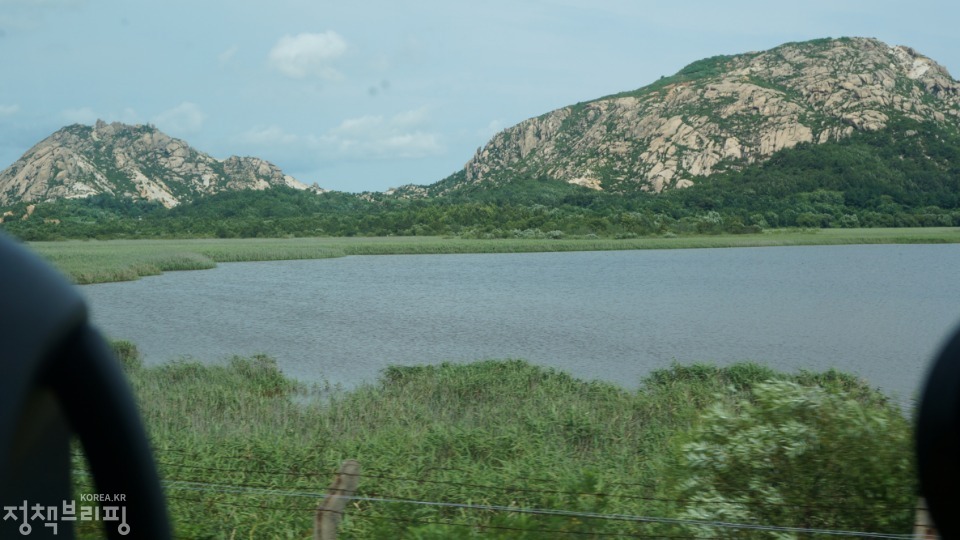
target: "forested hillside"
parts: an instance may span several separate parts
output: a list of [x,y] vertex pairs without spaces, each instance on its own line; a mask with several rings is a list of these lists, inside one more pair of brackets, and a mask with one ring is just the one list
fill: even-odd
[[36,146],[0,175],[2,227],[22,239],[96,238],[450,235],[472,238],[599,236],[619,238],[655,234],[753,233],[770,228],[960,226],[960,86],[942,66],[912,49],[865,38],[839,38],[790,43],[765,51],[704,59],[645,87],[566,107],[526,120],[494,136],[461,170],[434,184],[406,186],[383,193],[336,193],[306,187],[267,162],[253,158],[214,159],[150,127],[99,123],[94,127],[68,126]]
[[960,114],[960,86],[941,65],[906,46],[892,46],[870,38],[839,38],[790,43],[765,51],[711,57],[691,63],[676,74],[638,89],[564,107],[517,124],[499,133],[464,166],[463,176],[441,186],[443,191],[454,191],[474,184],[499,185],[523,176],[544,177],[606,191],[664,191],[698,184],[719,173],[734,171],[765,161],[778,152],[805,144],[822,144],[842,140],[858,132],[895,131],[896,124],[905,119],[956,131]]
[[766,162],[709,177],[694,186],[655,194],[641,191],[610,193],[549,179],[521,178],[493,189],[478,184],[441,197],[407,198],[382,194],[317,193],[281,187],[261,191],[241,190],[203,197],[191,204],[168,209],[157,203],[102,195],[37,204],[29,215],[25,202],[8,208],[3,228],[22,239],[35,240],[66,238],[117,238],[402,235],[456,235],[466,237],[554,237],[578,235],[629,237],[634,235],[735,232],[747,233],[775,227],[960,226],[960,137],[955,130],[902,119],[883,131],[859,132],[842,140],[824,144],[803,144],[779,152]]

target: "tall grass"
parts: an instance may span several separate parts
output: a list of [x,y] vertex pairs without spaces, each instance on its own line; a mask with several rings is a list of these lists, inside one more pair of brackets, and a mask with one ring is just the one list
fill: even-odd
[[134,280],[142,276],[154,275],[167,271],[213,269],[217,263],[226,262],[307,259],[315,259],[344,256],[344,251],[311,239],[288,240],[284,239],[219,240],[130,240],[41,242],[28,244],[32,249],[48,260],[76,283],[81,284]]
[[[517,360],[386,368],[378,381],[346,392],[330,386],[308,388],[284,377],[269,357],[236,358],[217,366],[184,361],[148,368],[138,363],[135,347],[125,343],[116,346],[136,394],[152,440],[162,477],[169,482],[199,482],[203,484],[169,484],[167,494],[178,538],[309,538],[316,499],[307,494],[323,494],[340,462],[351,457],[361,462],[360,494],[370,497],[561,509],[610,514],[677,516],[683,503],[665,499],[668,456],[677,434],[689,429],[705,408],[719,400],[730,404],[747,395],[755,383],[777,377],[842,389],[852,397],[877,395],[855,379],[838,373],[785,375],[751,363],[722,368],[701,365],[678,366],[652,373],[636,392],[601,382],[579,380],[561,372]],[[586,534],[690,534],[670,526],[358,501],[349,505],[341,530],[343,538],[555,538],[563,532]]]
[[910,229],[848,229],[778,230],[750,235],[713,235],[619,239],[594,238],[540,239],[474,239],[423,237],[248,239],[66,241],[30,243],[30,247],[50,261],[77,284],[132,280],[166,271],[209,269],[221,262],[314,259],[354,255],[488,253],[701,248],[894,243],[960,243],[960,228],[915,228]]

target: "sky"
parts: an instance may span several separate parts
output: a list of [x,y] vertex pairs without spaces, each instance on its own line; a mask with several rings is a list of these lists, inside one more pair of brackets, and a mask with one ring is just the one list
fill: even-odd
[[487,0],[479,3],[456,0],[363,0],[330,2],[323,0],[0,0],[0,169],[7,167],[35,144],[67,124],[96,122],[150,123],[218,159],[238,155],[265,158],[304,183],[349,192],[380,191],[406,184],[432,184],[459,170],[497,131],[560,107],[643,86],[708,56],[764,50],[784,43],[824,37],[871,36],[892,45],[908,45],[945,66],[955,78],[960,74],[960,4],[952,0],[809,0],[777,3],[759,0]]

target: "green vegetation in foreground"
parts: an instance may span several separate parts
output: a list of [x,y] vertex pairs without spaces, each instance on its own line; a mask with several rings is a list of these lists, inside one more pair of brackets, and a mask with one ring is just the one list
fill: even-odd
[[[310,538],[315,499],[296,494],[324,492],[341,460],[355,457],[363,467],[360,496],[567,510],[579,512],[687,518],[906,534],[913,523],[914,484],[910,454],[910,427],[899,409],[855,378],[836,372],[783,375],[752,363],[723,367],[677,365],[651,374],[635,392],[602,382],[588,382],[518,360],[387,368],[378,382],[347,391],[327,388],[308,390],[284,377],[269,357],[235,358],[225,365],[179,362],[153,367],[141,367],[132,344],[115,344],[136,393],[164,480],[203,483],[166,487],[178,538]],[[562,538],[573,534],[695,536],[731,538],[795,538],[788,534],[695,528],[675,525],[358,501],[350,504],[340,530],[343,538]],[[77,492],[89,492],[88,478],[79,477]],[[207,485],[243,487],[239,492]]]
[[314,259],[356,255],[409,254],[496,253],[655,249],[899,243],[960,243],[960,228],[939,228],[812,229],[808,230],[778,230],[746,235],[741,234],[682,236],[658,236],[624,239],[581,238],[577,239],[493,239],[489,240],[429,237],[385,237],[260,239],[130,240],[35,242],[28,245],[79,284],[134,280],[141,276],[155,275],[165,271],[210,269],[220,262]]

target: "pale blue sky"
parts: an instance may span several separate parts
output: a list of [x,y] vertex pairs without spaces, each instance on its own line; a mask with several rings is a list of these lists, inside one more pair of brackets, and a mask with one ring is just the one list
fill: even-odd
[[702,57],[767,49],[786,42],[824,37],[865,36],[911,46],[944,65],[956,77],[960,71],[960,9],[955,1],[809,0],[780,3],[756,0],[697,1],[563,0],[414,1],[214,0],[0,0],[0,169],[9,165],[31,146],[66,124],[103,120],[153,124],[217,158],[250,154],[273,162],[301,181],[343,191],[382,190],[407,183],[430,184],[457,170],[498,130],[562,106],[646,85]]

